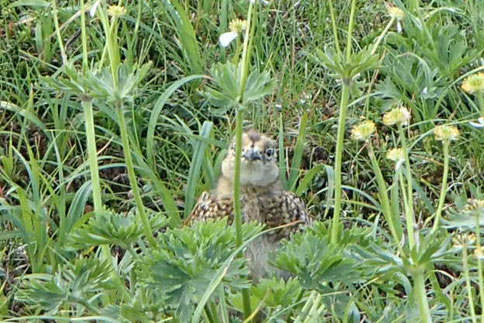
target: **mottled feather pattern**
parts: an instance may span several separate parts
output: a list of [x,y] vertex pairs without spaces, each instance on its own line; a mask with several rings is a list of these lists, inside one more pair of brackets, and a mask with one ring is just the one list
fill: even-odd
[[231,223],[233,219],[233,202],[232,198],[219,198],[215,195],[208,192],[203,192],[199,198],[191,214],[186,222],[188,224],[193,221],[201,221],[212,220],[221,218],[225,217],[229,217],[229,223]]
[[270,228],[278,227],[282,225],[293,224],[291,225],[280,229],[274,232],[276,239],[286,238],[292,233],[301,230],[303,227],[312,223],[311,217],[307,214],[305,204],[301,198],[291,192],[283,191],[278,194],[270,196],[262,196],[258,198],[260,207],[261,217],[266,225]]
[[[256,196],[252,198],[245,195],[242,196],[242,206],[247,205],[251,199],[251,205],[256,201],[257,205],[253,205],[252,208],[257,208],[259,213],[259,222],[266,224],[267,228],[272,228],[293,223],[290,227],[279,229],[276,233],[279,238],[287,237],[292,232],[299,230],[304,226],[312,224],[312,220],[306,211],[305,204],[301,198],[290,192],[282,191],[276,194]],[[229,224],[233,219],[233,198],[219,198],[215,195],[208,192],[203,192],[199,198],[189,218],[192,221],[203,221],[229,217]],[[250,213],[250,210],[245,211]]]

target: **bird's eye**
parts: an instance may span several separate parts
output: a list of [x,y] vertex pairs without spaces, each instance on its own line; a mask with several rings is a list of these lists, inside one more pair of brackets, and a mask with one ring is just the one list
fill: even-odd
[[271,157],[274,153],[274,149],[272,148],[267,148],[265,152],[268,157]]

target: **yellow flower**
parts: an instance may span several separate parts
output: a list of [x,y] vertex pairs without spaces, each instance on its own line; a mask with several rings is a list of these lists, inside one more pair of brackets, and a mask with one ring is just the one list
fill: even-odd
[[406,108],[402,106],[403,107],[398,107],[393,109],[385,114],[383,117],[383,123],[388,126],[399,124],[406,125],[410,119],[411,117],[410,111]]
[[484,211],[484,200],[470,199],[464,208],[467,211],[471,211],[480,210]]
[[404,152],[402,148],[394,148],[390,150],[389,150],[386,155],[387,159],[388,159],[396,163],[395,166],[395,170],[398,170],[404,162],[405,160],[405,156]]
[[434,134],[437,140],[442,141],[454,141],[458,139],[459,135],[459,131],[457,127],[453,126],[443,125],[439,125],[441,126],[436,126],[434,129]]
[[111,16],[116,17],[120,17],[125,15],[126,14],[126,10],[124,7],[116,5],[111,5],[108,9],[108,14]]
[[473,233],[466,233],[462,234],[458,234],[452,238],[452,240],[454,247],[465,247],[474,243],[476,239],[476,235]]
[[480,73],[475,74],[468,77],[463,81],[461,88],[466,92],[470,94],[478,93],[479,92],[484,93],[484,72],[480,72]]
[[476,247],[475,252],[474,250],[474,255],[479,259],[484,259],[484,247],[482,246],[480,247]]
[[391,160],[395,162],[404,161],[405,159],[405,157],[404,152],[402,148],[394,148],[390,150],[389,150],[386,155],[387,159]]
[[371,136],[376,130],[376,127],[373,121],[368,120],[361,123],[353,127],[351,131],[351,135],[352,139],[357,140],[364,141],[368,140]]
[[235,32],[239,33],[243,31],[247,28],[247,22],[246,20],[234,19],[229,24],[229,29],[231,32]]
[[405,14],[403,10],[392,4],[387,3],[386,6],[386,8],[390,17],[397,19],[399,21],[403,20],[405,18]]

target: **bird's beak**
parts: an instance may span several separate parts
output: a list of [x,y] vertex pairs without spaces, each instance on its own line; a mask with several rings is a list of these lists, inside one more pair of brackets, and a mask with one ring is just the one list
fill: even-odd
[[244,152],[242,156],[247,160],[252,161],[257,160],[261,160],[261,156],[258,150],[257,150],[253,148],[249,148]]

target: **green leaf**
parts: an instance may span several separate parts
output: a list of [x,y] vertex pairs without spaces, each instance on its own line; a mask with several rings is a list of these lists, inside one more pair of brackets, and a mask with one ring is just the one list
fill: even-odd
[[222,115],[228,112],[230,109],[244,107],[255,104],[267,95],[271,94],[275,87],[275,82],[270,76],[269,72],[260,72],[254,68],[248,77],[246,86],[242,96],[240,92],[241,74],[242,64],[236,65],[230,62],[223,63],[225,64],[217,63],[211,70],[214,85],[209,87],[202,93],[215,108],[210,109],[215,115]]
[[91,302],[96,299],[100,289],[111,290],[115,288],[112,279],[113,276],[111,264],[107,261],[101,261],[98,259],[76,259],[72,264],[68,263],[63,266],[54,274],[37,274],[27,275],[22,278],[21,284],[17,296],[18,300],[29,303],[33,306],[55,314],[60,312],[64,303],[73,304],[77,303],[83,306],[94,306]]
[[[195,309],[195,305],[205,297],[214,297],[218,294],[223,293],[225,288],[230,288],[235,290],[248,287],[248,282],[245,277],[248,273],[245,258],[233,258],[238,252],[235,241],[235,228],[227,225],[227,218],[219,221],[199,222],[190,227],[170,230],[159,236],[159,247],[150,251],[143,260],[142,275],[146,283],[162,291],[166,298],[167,304],[173,308],[180,320],[187,322]],[[254,223],[243,225],[243,235],[246,241],[260,232],[261,227]],[[214,291],[215,295],[211,296]]]
[[275,265],[281,269],[290,272],[298,278],[305,289],[313,289],[321,291],[325,290],[325,282],[339,282],[350,283],[357,280],[359,277],[355,262],[344,255],[343,248],[330,244],[327,235],[322,237],[311,231],[301,234],[295,234],[290,241],[284,241],[280,250],[277,254]]
[[[89,222],[71,234],[70,240],[73,246],[78,247],[85,247],[93,245],[104,245],[113,244],[121,246],[124,248],[129,248],[131,244],[142,238],[144,234],[142,223],[139,222],[139,217],[131,213],[124,215],[108,211],[101,211],[91,218]],[[153,229],[158,229],[167,225],[167,219],[163,218],[158,215],[155,215],[150,218],[150,224]]]

